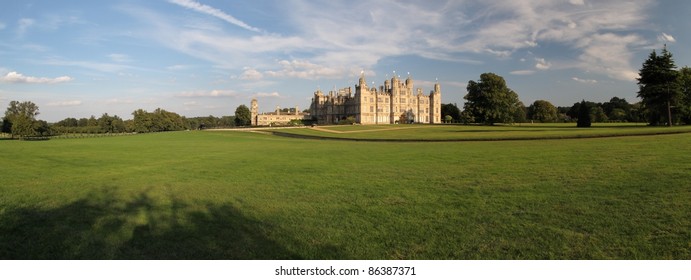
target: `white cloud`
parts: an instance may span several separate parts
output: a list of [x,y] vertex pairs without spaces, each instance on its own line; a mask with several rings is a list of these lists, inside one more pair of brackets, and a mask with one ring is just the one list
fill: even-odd
[[340,68],[330,67],[318,64],[305,60],[282,60],[277,63],[283,68],[276,71],[266,71],[265,74],[271,77],[285,77],[307,79],[336,78],[348,73],[352,74],[352,69],[348,70],[347,68],[341,67]]
[[129,99],[122,100],[124,99],[112,98],[114,99],[109,99],[105,101],[105,103],[110,105],[119,104],[133,104],[134,102],[133,100]]
[[[225,32],[223,28],[190,28],[194,20],[174,18],[166,14],[140,7],[122,8],[145,23],[136,35],[155,40],[167,47],[191,56],[214,63],[216,67],[244,72],[238,78],[246,80],[285,77],[307,79],[336,78],[359,73],[360,69],[371,69],[384,58],[409,55],[438,60],[460,62],[472,64],[483,60],[477,56],[489,55],[504,59],[524,50],[534,50],[544,61],[536,61],[535,68],[539,70],[553,69],[554,58],[540,53],[538,46],[559,47],[572,61],[559,61],[559,69],[574,68],[606,75],[612,78],[630,80],[634,71],[631,53],[642,44],[650,44],[638,32],[645,29],[649,9],[654,3],[650,0],[632,2],[623,0],[601,1],[526,1],[504,0],[491,1],[403,2],[394,1],[383,5],[369,1],[313,1],[295,0],[290,2],[290,10],[276,16],[276,20],[289,27],[290,33],[281,34],[264,32],[218,9],[190,0],[169,0],[174,4],[221,19],[227,22],[258,33]],[[607,33],[626,39],[635,35],[640,42],[616,42],[610,46],[599,43]],[[615,60],[602,56],[609,53],[618,53]],[[252,65],[252,69],[238,69],[238,65]],[[581,43],[585,41],[595,42],[595,47]],[[335,14],[323,11],[343,11]],[[351,14],[345,11],[362,11]]]
[[536,58],[536,63],[535,67],[540,70],[546,70],[551,68],[551,63],[546,61],[544,58]]
[[56,107],[69,107],[82,105],[82,101],[80,100],[74,100],[70,101],[63,101],[53,102],[47,103],[47,106]]
[[533,70],[518,70],[514,71],[511,71],[510,74],[515,75],[531,75],[535,73],[535,71]]
[[260,92],[252,95],[251,97],[264,98],[281,98],[282,96],[277,92],[272,92],[268,93],[264,92]]
[[579,68],[592,72],[604,74],[611,78],[620,80],[633,81],[638,77],[638,73],[636,69],[632,64],[633,52],[630,50],[639,46],[645,41],[638,35],[620,35],[612,33],[605,33],[591,36],[580,41],[578,45],[583,49],[583,53],[579,57],[580,63]]
[[668,42],[672,43],[676,42],[676,39],[671,35],[664,33],[662,33],[662,34],[658,36],[658,41],[666,43]]
[[212,90],[210,91],[201,91],[183,92],[175,96],[179,97],[191,98],[198,97],[237,97],[238,93],[232,90]]
[[112,53],[114,54],[109,54],[108,57],[113,61],[117,63],[125,63],[130,62],[132,61],[130,57],[128,55],[124,54]]
[[263,74],[255,69],[250,68],[246,68],[242,75],[241,74],[240,79],[245,80],[259,80],[263,78]]
[[593,79],[583,79],[576,77],[572,77],[572,81],[573,80],[580,83],[589,84],[594,84],[598,83],[598,81]]
[[34,19],[26,18],[22,18],[18,20],[17,34],[21,35],[20,36],[24,35],[27,30],[36,23]]
[[184,70],[190,68],[190,66],[188,65],[173,65],[166,67],[167,70],[174,71]]
[[0,77],[0,82],[7,83],[17,83],[40,84],[54,84],[59,83],[68,82],[74,79],[68,76],[64,76],[53,78],[38,77],[26,76],[20,73],[12,71],[8,73],[4,76]]
[[134,69],[135,67],[130,66],[119,63],[107,63],[91,61],[86,61],[70,60],[58,58],[53,57],[41,60],[32,61],[38,64],[46,65],[63,66],[74,66],[103,72],[114,73],[121,73],[128,69]]
[[171,3],[202,13],[210,15],[242,28],[252,31],[256,32],[260,32],[261,30],[255,27],[253,27],[234,17],[220,10],[197,2],[189,0],[170,0]]

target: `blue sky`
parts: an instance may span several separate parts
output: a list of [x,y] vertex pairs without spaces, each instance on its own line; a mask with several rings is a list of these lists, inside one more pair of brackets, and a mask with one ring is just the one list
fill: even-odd
[[480,73],[493,72],[503,76],[526,106],[538,99],[547,100],[558,106],[569,106],[584,99],[603,103],[615,95],[636,103],[636,76],[641,64],[652,50],[667,45],[679,66],[691,65],[691,18],[691,2],[685,1],[498,0],[412,1],[322,1],[283,0],[269,1],[166,0],[136,1],[29,1],[0,2],[0,103],[3,109],[11,100],[32,101],[40,107],[41,119],[50,121],[110,113],[129,119],[133,110],[161,108],[187,116],[232,115],[237,106],[258,98],[261,111],[271,111],[277,106],[306,108],[314,91],[353,86],[362,70],[377,86],[392,75],[413,76],[416,86],[428,93],[437,79],[442,87],[442,102],[462,105],[467,81],[479,79]]

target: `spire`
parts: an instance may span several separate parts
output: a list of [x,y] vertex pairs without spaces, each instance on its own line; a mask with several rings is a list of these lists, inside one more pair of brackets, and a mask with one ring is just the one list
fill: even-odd
[[361,73],[359,80],[359,84],[358,85],[362,87],[367,87],[365,78],[364,74],[364,70],[362,70]]

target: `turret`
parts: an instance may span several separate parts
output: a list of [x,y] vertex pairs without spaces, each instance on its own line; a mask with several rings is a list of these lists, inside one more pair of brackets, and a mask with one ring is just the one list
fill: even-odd
[[251,102],[251,110],[250,108],[251,114],[251,123],[249,123],[253,126],[257,126],[258,124],[258,104],[257,99],[252,99]]
[[358,86],[362,87],[367,88],[366,82],[364,74],[364,70],[363,72],[362,70],[361,75],[359,79],[359,83]]

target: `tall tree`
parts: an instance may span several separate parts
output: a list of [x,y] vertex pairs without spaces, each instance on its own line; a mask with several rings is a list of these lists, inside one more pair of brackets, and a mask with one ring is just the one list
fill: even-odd
[[591,127],[591,109],[588,103],[584,100],[579,104],[578,110],[578,114],[577,127]]
[[11,101],[5,113],[5,117],[3,123],[3,132],[11,133],[12,137],[15,135],[22,137],[34,135],[36,132],[34,124],[37,115],[39,115],[39,109],[37,105],[30,101],[18,102],[20,101]]
[[679,69],[679,83],[682,94],[681,103],[677,106],[679,107],[679,111],[682,115],[681,117],[683,121],[687,124],[691,124],[691,69],[687,66]]
[[249,109],[246,105],[242,104],[237,107],[235,111],[235,117],[234,121],[237,126],[246,126],[251,124],[251,113]]
[[450,116],[452,121],[453,120],[458,121],[460,120],[460,114],[461,114],[460,110],[457,106],[457,105],[453,103],[448,103],[450,104],[442,104],[441,107],[441,115],[445,118],[446,116]]
[[654,49],[643,64],[639,72],[638,84],[639,88],[638,96],[649,110],[648,120],[651,125],[660,125],[665,119],[670,127],[673,124],[671,107],[677,103],[681,96],[681,91],[678,82],[679,73],[676,69],[672,55],[665,47],[659,56]]
[[488,124],[499,123],[509,123],[513,122],[514,113],[520,102],[517,94],[506,85],[504,78],[493,73],[485,73],[480,76],[480,81],[469,81],[467,87],[467,94],[463,97],[466,101],[464,107],[464,111],[471,115],[473,119],[477,122]]
[[557,110],[555,106],[548,101],[542,100],[537,100],[528,107],[528,117],[529,119],[547,123],[548,122],[555,122],[557,119]]

